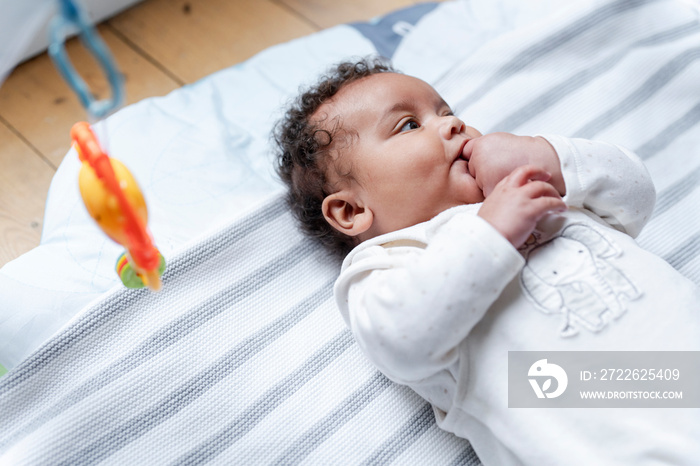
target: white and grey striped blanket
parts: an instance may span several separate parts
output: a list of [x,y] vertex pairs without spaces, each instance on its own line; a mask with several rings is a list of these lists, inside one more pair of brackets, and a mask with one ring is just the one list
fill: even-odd
[[[438,430],[428,405],[407,389],[390,383],[364,360],[334,307],[331,288],[339,266],[300,233],[277,195],[251,213],[208,236],[170,260],[161,294],[115,290],[80,314],[54,338],[0,380],[0,464],[188,464],[209,462],[223,464],[479,464],[468,443]],[[524,133],[556,133],[611,141],[634,149],[645,159],[659,191],[656,213],[638,241],[700,284],[700,25],[696,9],[678,0],[619,0],[592,2],[517,29],[483,45],[436,80],[435,85],[463,119],[484,132],[502,130]]]

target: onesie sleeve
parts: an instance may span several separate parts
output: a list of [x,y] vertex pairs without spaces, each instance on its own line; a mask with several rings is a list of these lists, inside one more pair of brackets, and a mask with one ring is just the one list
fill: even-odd
[[377,245],[369,247],[353,259],[352,264],[342,271],[335,288],[336,298],[343,314],[361,348],[377,367],[392,380],[402,383],[411,383],[428,377],[454,364],[457,359],[457,348],[467,335],[522,267],[525,259],[490,224],[472,213],[451,216],[443,221],[431,221],[426,233],[427,247],[405,246],[388,247]]
[[655,203],[656,193],[650,175],[642,161],[632,152],[624,148],[607,143],[582,139],[571,139],[560,136],[542,135],[555,149],[559,157],[566,188],[564,200],[569,206],[590,210],[613,227],[628,234],[633,237],[637,236],[650,217]]

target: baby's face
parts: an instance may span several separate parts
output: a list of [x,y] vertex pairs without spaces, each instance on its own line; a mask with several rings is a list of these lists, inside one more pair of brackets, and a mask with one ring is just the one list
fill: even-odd
[[340,171],[349,171],[354,179],[350,187],[366,207],[372,210],[374,219],[371,227],[360,239],[365,239],[426,221],[448,208],[483,201],[485,197],[467,168],[471,147],[467,142],[482,135],[451,114],[451,109],[430,85],[414,77],[391,73],[382,73],[367,77],[346,86],[330,102],[323,105],[316,114],[321,118],[326,117],[332,122],[338,116],[341,127],[356,136],[347,148],[341,150],[336,163],[341,165]]

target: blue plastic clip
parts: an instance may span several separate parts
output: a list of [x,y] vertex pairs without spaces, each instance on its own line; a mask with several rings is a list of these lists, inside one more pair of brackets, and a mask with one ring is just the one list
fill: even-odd
[[[119,71],[109,50],[98,34],[85,13],[76,4],[73,0],[60,0],[61,10],[52,23],[50,33],[50,43],[48,51],[55,65],[63,77],[78,96],[79,100],[90,116],[100,119],[117,109],[123,102],[123,77]],[[68,34],[75,31],[75,27],[83,44],[95,58],[103,70],[111,88],[111,98],[97,101],[86,83],[74,68],[65,50],[65,39]]]

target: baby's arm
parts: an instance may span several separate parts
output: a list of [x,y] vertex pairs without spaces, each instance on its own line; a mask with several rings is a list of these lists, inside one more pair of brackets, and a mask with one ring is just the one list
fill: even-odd
[[656,195],[652,180],[644,164],[634,153],[615,145],[602,142],[548,135],[544,136],[555,149],[561,161],[561,169],[567,190],[564,199],[568,206],[586,209],[594,213],[613,227],[630,235],[636,237],[650,217],[655,203]]
[[635,237],[651,215],[655,201],[655,190],[648,172],[637,156],[627,150],[611,144],[580,139],[571,139],[559,136],[542,136],[534,137],[518,136],[506,133],[492,133],[473,140],[468,168],[488,199],[501,181],[518,167],[532,165],[550,173],[551,177],[548,181],[563,197],[568,206],[586,209],[594,213],[613,227]]
[[335,293],[359,344],[376,365],[389,377],[400,383],[417,382],[451,366],[457,359],[457,348],[523,266],[524,260],[513,246],[520,246],[532,232],[538,220],[549,212],[566,209],[559,193],[548,181],[551,174],[530,165],[516,169],[501,181],[475,215],[464,212],[451,216],[449,211],[431,221],[426,233],[428,246],[423,250],[411,245],[371,246],[352,257],[352,265],[344,269],[335,287]]
[[457,348],[464,339],[523,266],[523,258],[489,223],[469,212],[460,212],[450,216],[449,211],[431,222],[427,234],[428,245],[425,249],[398,244],[390,246],[370,246],[352,259],[352,265],[344,269],[336,285],[335,291],[339,306],[345,312],[356,339],[363,350],[384,373],[397,382],[408,383],[419,381],[454,364],[457,359]]

